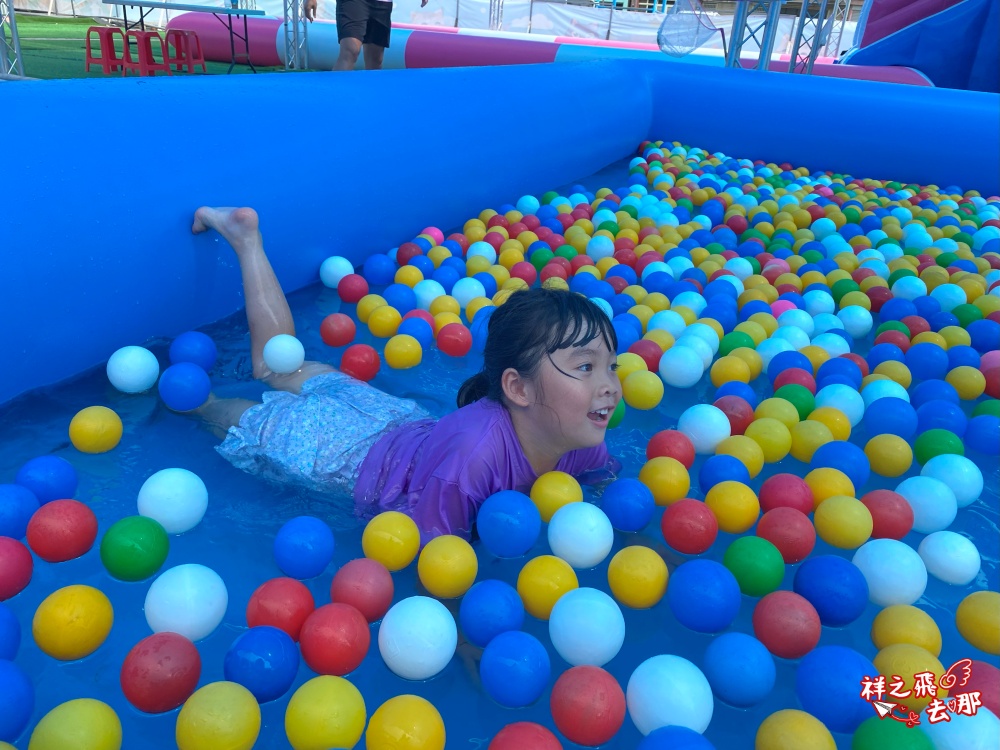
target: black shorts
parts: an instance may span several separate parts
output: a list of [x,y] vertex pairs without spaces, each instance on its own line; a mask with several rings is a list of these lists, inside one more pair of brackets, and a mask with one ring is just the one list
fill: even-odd
[[385,48],[389,48],[391,24],[392,2],[385,2],[381,0],[338,0],[336,7],[336,21],[338,32],[338,42],[348,38],[358,39],[364,44],[372,44]]

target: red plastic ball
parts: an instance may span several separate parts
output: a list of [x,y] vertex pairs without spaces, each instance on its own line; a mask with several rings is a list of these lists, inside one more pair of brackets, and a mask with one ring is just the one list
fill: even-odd
[[404,320],[412,318],[420,318],[429,324],[434,331],[434,317],[427,311],[419,308],[410,311],[405,314],[402,319]]
[[611,740],[623,724],[626,711],[625,695],[617,680],[606,671],[598,667],[586,665],[570,668],[559,677],[552,689],[550,700],[550,708],[556,728],[571,742],[590,747],[601,745]]
[[50,502],[40,507],[31,518],[27,527],[26,540],[30,548],[42,559],[48,562],[62,562],[80,557],[92,548],[97,535],[97,520],[93,511],[86,505],[76,500],[64,499]]
[[394,584],[391,574],[381,562],[367,558],[359,558],[350,561],[340,568],[334,577],[331,586],[330,594],[332,602],[347,604],[357,609],[369,623],[378,622],[385,614],[391,605],[394,592]]
[[888,343],[896,345],[905,353],[911,345],[910,339],[907,335],[900,331],[892,329],[884,331],[875,338],[874,344],[879,344]]
[[396,254],[396,261],[400,266],[407,265],[413,258],[423,254],[422,248],[414,242],[405,242],[400,245]]
[[498,226],[504,227],[506,230],[511,224],[503,214],[495,214],[488,219],[487,224],[487,228],[490,228]]
[[918,334],[930,331],[931,327],[927,320],[921,316],[915,315],[903,317],[900,322],[908,328],[911,338],[917,336]]
[[138,710],[152,714],[170,711],[184,703],[192,694],[197,686],[201,672],[201,660],[198,650],[190,640],[178,634],[170,632],[162,632],[144,638],[131,649],[125,659],[120,672],[120,683],[126,699]]
[[983,372],[985,379],[985,394],[991,398],[1000,399],[1000,367],[995,366],[984,369]]
[[648,339],[640,339],[629,347],[628,351],[641,357],[646,364],[649,371],[654,373],[658,372],[659,364],[661,358],[663,354],[663,349],[655,341]]
[[864,357],[854,352],[850,352],[839,356],[841,356],[855,363],[859,368],[863,377],[867,377],[870,373],[870,369],[868,364]]
[[562,750],[562,745],[554,734],[546,728],[533,722],[517,722],[506,726],[495,736],[486,750]]
[[684,434],[675,430],[663,430],[653,435],[646,447],[646,454],[647,460],[660,456],[673,458],[690,470],[695,460],[695,451],[691,440]]
[[20,541],[7,537],[0,536],[0,601],[4,601],[18,594],[27,586],[31,579],[33,571],[33,559],[29,550]]
[[460,323],[449,323],[441,328],[437,336],[437,346],[444,353],[450,356],[457,357],[465,356],[472,348],[472,335],[468,328]]
[[495,250],[499,252],[499,250],[502,245],[507,239],[503,234],[495,231],[490,231],[484,236],[483,240],[492,246]]
[[342,357],[340,368],[343,372],[365,382],[372,380],[377,374],[380,368],[381,360],[376,350],[370,346],[363,344],[354,344],[346,349]]
[[688,498],[684,498],[668,507],[661,517],[661,531],[668,546],[684,554],[695,555],[703,553],[711,547],[718,535],[718,522],[713,512],[701,501]]
[[732,435],[743,435],[748,427],[754,420],[754,410],[746,400],[738,396],[732,395],[725,395],[716,400],[713,405],[722,411],[729,419]]
[[520,234],[528,230],[528,228],[522,221],[518,221],[511,224],[508,228],[508,233],[511,238],[516,238]]
[[634,269],[637,275],[641,276],[646,267],[653,263],[658,261],[663,262],[663,256],[656,252],[647,252],[637,258]]
[[541,225],[541,221],[535,214],[527,214],[522,217],[521,223],[524,224],[528,231],[533,231],[537,232]]
[[615,291],[618,294],[622,293],[629,285],[627,280],[620,276],[614,276],[604,279]]
[[748,229],[749,224],[746,218],[740,215],[733,215],[724,223],[738,235],[743,233]]
[[273,626],[287,633],[293,640],[298,641],[302,625],[315,608],[315,602],[309,589],[300,581],[285,576],[269,580],[256,589],[250,598],[246,611],[248,627]]
[[561,266],[550,261],[543,268],[540,275],[541,280],[544,284],[549,278],[556,277],[566,280],[568,279],[568,272]]
[[753,633],[773,655],[788,659],[798,659],[806,655],[818,644],[821,634],[821,622],[818,614],[812,604],[802,596],[791,591],[779,590],[766,595],[757,603],[752,616]]
[[361,275],[355,274],[348,274],[341,279],[337,287],[337,291],[342,301],[353,304],[356,303],[369,293],[369,286],[366,280]]
[[[470,244],[468,239],[462,232],[457,232],[449,235],[446,239],[457,243],[462,249],[463,254],[467,251]],[[397,257],[398,259],[398,252]]]
[[785,507],[792,508],[806,515],[811,514],[814,508],[814,498],[811,488],[802,478],[792,474],[783,473],[773,475],[762,483],[758,496],[762,511],[766,513],[774,508]]
[[870,300],[871,304],[871,312],[875,313],[879,312],[884,303],[893,297],[890,290],[884,287],[871,287],[866,293]]
[[341,603],[331,603],[318,608],[308,617],[302,627],[299,640],[303,658],[308,666],[318,674],[343,676],[357,669],[367,653],[370,645],[370,634],[368,622],[362,614],[352,606]]
[[562,226],[564,231],[574,224],[573,223],[577,220],[568,213],[558,213],[555,218]]
[[971,667],[971,677],[964,687],[952,689],[952,695],[961,692],[979,692],[983,707],[987,708],[995,715],[1000,714],[1000,669],[993,665],[983,661],[973,660]]
[[775,378],[773,386],[775,391],[783,386],[793,384],[802,386],[808,389],[811,393],[815,395],[817,388],[815,379],[812,373],[800,368],[792,368],[781,371]]
[[538,277],[538,273],[533,264],[527,261],[521,261],[516,263],[511,267],[510,274],[511,278],[518,278],[523,280],[529,287],[534,285]]
[[573,257],[570,261],[571,268],[574,273],[584,266],[594,266],[595,264],[593,260],[588,256],[583,254],[579,254]]
[[873,523],[871,538],[875,539],[884,538],[902,540],[912,529],[914,518],[912,507],[904,497],[893,491],[884,489],[870,491],[859,498],[871,514]]
[[808,516],[795,508],[787,507],[776,507],[766,512],[758,521],[756,535],[771,542],[780,552],[785,563],[792,564],[802,561],[813,551],[816,539],[816,531]]
[[354,322],[348,315],[341,313],[334,313],[325,317],[320,326],[320,334],[324,343],[332,347],[338,347],[347,345],[353,340],[356,334],[356,326]]

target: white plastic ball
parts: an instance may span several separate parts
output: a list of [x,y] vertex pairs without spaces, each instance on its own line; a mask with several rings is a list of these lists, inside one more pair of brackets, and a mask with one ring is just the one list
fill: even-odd
[[[950,720],[932,723],[922,719],[919,727],[930,739],[935,750],[995,750],[1000,744],[1000,720],[987,708],[980,706],[974,716],[949,714]],[[954,692],[958,693],[957,687]]]
[[228,604],[228,594],[226,586],[221,577],[210,568],[197,564],[182,564],[164,571],[151,585],[145,599],[144,609],[147,622],[154,633],[165,632],[176,632],[192,641],[200,640],[211,634],[223,620]]
[[805,309],[811,316],[815,317],[821,314],[833,314],[836,308],[836,304],[831,294],[818,289],[806,292],[803,296],[803,300],[805,304]]
[[768,365],[773,358],[778,354],[787,351],[794,351],[795,347],[791,343],[784,339],[780,338],[768,338],[761,342],[756,348],[757,353],[761,357],[763,366],[765,372]]
[[811,344],[809,334],[797,326],[784,326],[777,329],[771,338],[774,339],[787,341],[791,345],[793,349],[799,350]]
[[927,295],[927,287],[925,282],[917,276],[905,276],[898,279],[891,287],[891,291],[894,298],[900,298],[910,300]]
[[960,509],[969,506],[981,496],[984,486],[984,480],[982,472],[976,464],[968,458],[954,454],[943,454],[931,458],[921,469],[920,475],[933,478],[943,482],[950,487],[955,496],[957,505]]
[[490,243],[481,240],[471,243],[466,254],[467,259],[474,257],[484,257],[491,265],[495,263],[497,259],[497,255],[496,251]]
[[[694,267],[693,263],[689,258],[681,257],[674,257],[667,261],[667,264],[673,272],[675,278],[679,278],[685,271]],[[666,218],[670,219],[667,224],[673,226],[677,226],[679,222],[674,214],[668,214]]]
[[938,285],[932,290],[929,295],[939,303],[944,312],[949,312],[957,306],[967,302],[967,296],[964,290],[956,284],[948,283]]
[[700,293],[692,291],[686,291],[677,295],[671,303],[671,307],[676,307],[681,306],[689,308],[694,312],[696,317],[700,316],[707,305],[707,301]]
[[842,322],[836,315],[831,313],[822,312],[815,315],[813,319],[814,327],[814,337],[832,330],[844,330],[844,326]]
[[777,320],[780,327],[784,327],[793,326],[802,330],[809,338],[815,333],[815,323],[811,314],[808,311],[795,308],[787,310],[779,315]]
[[703,371],[708,369],[711,365],[714,357],[711,346],[698,336],[690,335],[685,331],[676,341],[672,349],[683,348],[688,348],[694,351],[698,355],[701,360]]
[[684,331],[687,325],[683,317],[678,313],[672,310],[662,310],[654,314],[649,320],[647,324],[647,332],[650,330],[664,330],[671,334],[675,339],[679,338]]
[[658,367],[659,373],[664,382],[672,387],[684,389],[692,387],[699,382],[705,371],[705,367],[701,356],[692,348],[685,346],[674,346],[662,354]]
[[870,601],[881,607],[897,604],[913,605],[923,594],[927,583],[927,571],[923,561],[917,552],[904,542],[892,539],[874,539],[865,543],[857,550],[852,559],[853,564],[861,571],[868,584]]
[[865,403],[860,393],[848,385],[836,383],[821,388],[815,395],[815,407],[833,407],[843,412],[848,418],[852,427],[857,426],[863,418],[865,409]]
[[687,327],[684,333],[685,336],[694,336],[705,342],[711,349],[713,356],[718,352],[720,345],[720,340],[716,331],[711,327],[704,323],[694,323]]
[[731,271],[739,280],[744,281],[750,276],[754,274],[753,265],[745,258],[740,257],[728,259],[724,265],[725,269]]
[[842,356],[851,351],[851,346],[843,337],[833,333],[821,333],[812,339],[812,345],[819,347],[828,353],[831,358]]
[[957,533],[950,531],[939,531],[929,535],[922,540],[918,548],[918,553],[924,562],[929,574],[951,585],[965,586],[975,580],[981,570],[981,557],[978,549],[972,541]]
[[687,659],[673,655],[656,655],[641,663],[630,676],[626,690],[626,699],[628,712],[638,730],[644,736],[661,727],[672,725],[682,726],[702,734],[710,724],[714,709],[713,693],[708,681],[700,669]]
[[860,391],[866,408],[870,407],[872,403],[883,398],[895,398],[900,399],[909,403],[910,397],[906,389],[900,384],[892,380],[872,380]]
[[540,207],[540,202],[535,196],[529,195],[525,195],[518,199],[516,206],[517,211],[524,215],[534,215]]
[[436,675],[446,667],[455,653],[457,646],[457,627],[453,616],[441,602],[430,597],[414,596],[402,600],[393,605],[383,618],[379,628],[378,639],[379,650],[387,667],[398,676],[410,680],[426,680]]
[[432,279],[424,279],[416,284],[413,288],[414,293],[416,297],[418,307],[423,310],[429,311],[432,302],[439,297],[445,295],[445,289],[440,283]]
[[466,277],[458,280],[453,286],[451,295],[458,303],[463,310],[467,307],[468,303],[473,299],[486,296],[486,290],[482,283],[477,279],[470,277]]
[[305,360],[305,353],[304,346],[296,337],[289,334],[278,334],[268,340],[263,349],[263,356],[266,366],[275,374],[292,374],[302,368]]
[[159,522],[168,534],[183,534],[198,525],[204,516],[208,505],[208,494],[206,486],[199,476],[190,471],[180,468],[168,468],[156,472],[145,481],[139,491],[137,501],[138,514]]
[[665,273],[672,277],[673,277],[673,270],[664,261],[655,261],[650,263],[642,270],[641,277],[641,281],[645,282],[649,276],[655,273]]
[[689,438],[697,454],[708,455],[714,454],[717,446],[724,440],[731,436],[731,424],[725,413],[720,409],[710,404],[697,404],[690,407],[683,412],[678,420],[677,429]]
[[336,289],[343,277],[354,273],[355,271],[352,263],[344,257],[338,256],[332,256],[323,261],[320,270],[320,277],[323,284],[327,287]]
[[613,308],[611,306],[606,300],[596,297],[587,298],[598,307],[606,314],[608,318],[613,320],[614,316]]
[[604,258],[611,257],[615,251],[614,242],[611,238],[604,235],[598,235],[591,238],[586,245],[586,255],[596,262]]
[[614,532],[610,521],[604,512],[596,506],[589,503],[576,502],[567,504],[555,512],[550,521],[547,533],[549,545],[553,554],[564,560],[576,569],[592,569],[603,561],[610,552],[614,539]]
[[109,380],[113,386],[121,392],[133,394],[148,391],[156,382],[160,373],[159,364],[154,354],[145,348],[138,346],[126,346],[113,353],[108,361],[106,369]]
[[870,311],[858,305],[850,305],[841,309],[836,315],[844,325],[845,329],[852,338],[857,339],[865,338],[871,330],[873,326],[873,319]]
[[553,646],[562,658],[573,666],[587,665],[600,667],[611,661],[619,652],[625,639],[625,621],[618,604],[607,594],[597,589],[584,587],[572,590],[561,596],[552,609],[549,620],[549,634]]
[[947,484],[935,478],[921,475],[906,479],[897,486],[894,491],[906,499],[912,510],[914,517],[913,530],[919,533],[928,534],[948,528],[956,518],[958,507],[956,497]]

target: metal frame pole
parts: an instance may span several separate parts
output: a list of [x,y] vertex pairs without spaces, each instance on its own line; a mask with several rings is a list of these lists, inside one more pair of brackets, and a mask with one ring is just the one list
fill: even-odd
[[0,72],[4,77],[11,76],[24,77],[23,59],[20,47],[15,14],[12,0],[0,0]]

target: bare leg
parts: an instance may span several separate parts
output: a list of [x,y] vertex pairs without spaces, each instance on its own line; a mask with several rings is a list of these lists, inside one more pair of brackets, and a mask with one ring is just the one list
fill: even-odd
[[364,44],[363,49],[365,68],[367,70],[379,70],[382,68],[384,55],[384,48],[374,44]]
[[333,68],[334,71],[349,71],[354,69],[362,49],[362,44],[361,40],[349,37],[344,39],[340,42],[339,54]]
[[224,439],[230,427],[238,425],[241,417],[246,410],[253,406],[259,405],[260,402],[241,398],[228,398],[220,399],[211,394],[205,403],[192,412],[202,418],[205,423],[218,438]]

